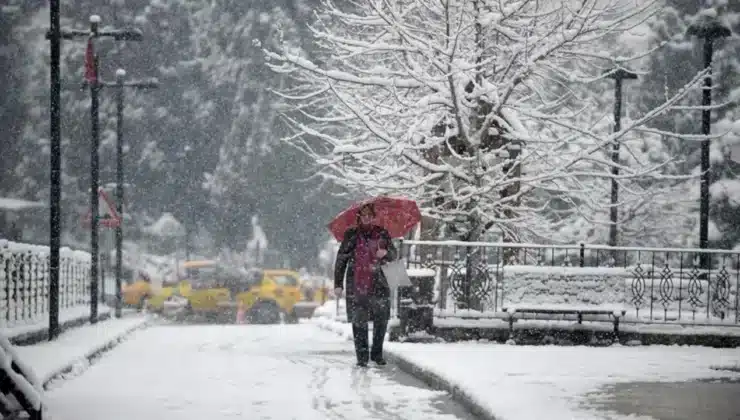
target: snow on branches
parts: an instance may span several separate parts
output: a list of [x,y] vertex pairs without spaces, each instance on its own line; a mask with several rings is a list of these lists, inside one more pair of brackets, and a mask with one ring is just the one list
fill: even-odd
[[[597,116],[611,110],[596,109],[588,96],[593,94],[592,86],[606,79],[606,70],[627,65],[637,57],[619,57],[608,48],[616,36],[639,25],[655,13],[658,3],[614,0],[511,0],[376,0],[335,3],[325,0],[311,29],[318,52],[309,58],[290,48],[266,51],[270,68],[293,79],[277,93],[288,107],[283,116],[294,132],[286,141],[308,154],[317,163],[317,175],[361,194],[399,194],[417,200],[425,214],[445,228],[442,234],[472,241],[495,232],[508,241],[547,236],[564,220],[554,210],[570,209],[602,201],[591,196],[604,192],[585,187],[594,180],[658,180],[666,178],[665,169],[672,156],[630,167],[608,158],[612,145],[625,142],[659,115],[667,112],[691,89],[685,89],[643,115],[626,121],[618,133],[594,123]],[[611,174],[616,165],[620,175]]]

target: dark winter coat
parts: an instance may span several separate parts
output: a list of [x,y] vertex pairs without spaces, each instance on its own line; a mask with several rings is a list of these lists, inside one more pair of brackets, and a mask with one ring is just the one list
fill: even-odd
[[[354,258],[358,235],[360,234],[358,228],[353,227],[346,231],[336,257],[334,276],[334,284],[335,288],[344,288],[346,294],[348,299],[352,299],[355,292],[354,281]],[[378,261],[378,265],[395,260],[398,253],[391,240],[389,233],[383,227],[373,226],[368,234],[378,233],[380,237],[387,245],[387,253],[383,258]],[[373,284],[371,294],[372,296],[386,298],[390,297],[390,291],[388,283],[379,266],[378,266],[373,275]],[[346,288],[344,283],[346,273]]]

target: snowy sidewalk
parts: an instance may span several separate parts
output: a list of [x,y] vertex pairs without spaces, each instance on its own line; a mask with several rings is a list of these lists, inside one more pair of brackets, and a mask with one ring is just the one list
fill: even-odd
[[[440,378],[459,389],[478,405],[501,420],[537,420],[546,418],[553,420],[586,420],[630,418],[605,410],[604,404],[599,404],[597,399],[603,399],[606,386],[642,382],[679,382],[715,378],[740,378],[740,373],[714,369],[718,367],[740,367],[740,349],[718,349],[686,346],[602,347],[516,346],[477,342],[414,344],[410,343],[387,343],[386,349],[390,354]],[[318,311],[319,317],[314,322],[345,337],[351,337],[351,325],[332,320],[331,311],[327,306]],[[707,419],[720,418],[709,413]]]
[[178,325],[154,326],[137,332],[99,360],[94,367],[46,393],[48,411],[54,420],[190,420],[249,419],[280,420],[375,419],[438,420],[471,419],[446,393],[432,390],[392,366],[377,368],[355,368],[352,344],[330,332],[321,330],[312,325]]
[[45,341],[34,345],[14,347],[17,353],[25,363],[31,367],[42,382],[45,383],[57,375],[75,366],[85,366],[88,358],[115,343],[123,336],[136,329],[144,326],[148,319],[145,315],[133,314],[119,319],[110,319],[101,321],[94,325],[90,324],[67,330],[53,341]]
[[[20,321],[9,325],[0,325],[0,333],[12,342],[25,341],[40,341],[45,340],[48,334],[49,314],[47,313],[37,319],[27,322]],[[89,321],[90,313],[90,305],[86,304],[67,308],[62,308],[59,312],[59,323],[62,330],[74,328]],[[102,321],[111,315],[112,309],[106,305],[101,304],[98,308],[98,319]]]

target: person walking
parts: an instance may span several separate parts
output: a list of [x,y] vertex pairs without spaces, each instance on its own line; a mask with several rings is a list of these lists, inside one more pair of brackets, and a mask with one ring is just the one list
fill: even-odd
[[[376,215],[373,204],[367,204],[359,208],[356,215],[356,225],[346,230],[336,257],[334,277],[335,294],[338,300],[346,289],[346,301],[347,319],[351,322],[358,367],[366,367],[370,360],[381,366],[386,364],[383,354],[383,345],[390,314],[390,289],[379,265],[397,259],[397,252],[386,229],[373,223]],[[369,344],[369,331],[368,324],[371,320],[373,324],[373,338],[371,348]]]

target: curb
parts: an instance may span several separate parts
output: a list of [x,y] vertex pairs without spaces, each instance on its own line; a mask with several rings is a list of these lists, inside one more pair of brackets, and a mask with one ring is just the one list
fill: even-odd
[[[51,374],[43,380],[42,386],[45,391],[48,391],[52,384],[70,379],[67,375],[71,373],[75,376],[83,372],[97,361],[105,353],[114,348],[119,344],[124,341],[136,331],[145,329],[149,327],[151,320],[146,318],[142,323],[128,329],[101,345],[94,348],[88,352],[81,358],[75,359],[71,361],[64,367]],[[84,367],[80,369],[75,369],[80,362],[84,362]]]
[[483,420],[498,420],[489,410],[477,403],[474,397],[469,393],[452,381],[447,379],[420,366],[406,357],[402,356],[391,350],[384,351],[389,361],[397,365],[400,370],[420,380],[432,388],[438,390],[444,391],[449,393],[453,401],[458,403],[478,419]]
[[[420,380],[433,389],[444,391],[450,394],[452,400],[459,404],[474,416],[481,420],[499,420],[495,415],[478,403],[472,395],[455,383],[429,370],[422,367],[408,358],[400,355],[392,350],[386,348],[385,353],[388,360],[397,366],[402,371]],[[315,323],[319,328],[336,334],[342,336],[343,334],[327,326],[320,323]]]

